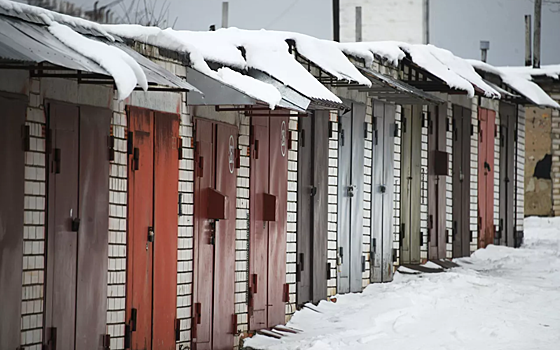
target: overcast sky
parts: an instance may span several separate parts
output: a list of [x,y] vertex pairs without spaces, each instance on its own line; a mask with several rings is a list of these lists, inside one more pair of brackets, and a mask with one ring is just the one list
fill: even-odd
[[[480,58],[479,40],[490,40],[490,50],[488,56],[488,62],[495,65],[524,65],[524,14],[532,14],[534,6],[533,0],[430,0],[430,42],[438,46],[449,49],[459,56],[466,58]],[[332,0],[229,0],[229,26],[250,29],[270,29],[296,31],[326,39],[332,39]],[[215,24],[218,29],[221,25],[221,8],[222,0],[167,0],[169,4],[169,19],[171,23],[177,18],[175,29],[208,30],[209,25]],[[541,62],[545,64],[560,63],[560,5],[547,5],[545,0],[542,23],[542,47]],[[86,8],[93,8],[93,0],[72,0]],[[113,0],[100,0],[100,4],[106,4]],[[156,0],[158,6],[166,0]],[[133,0],[123,0],[127,3]],[[115,6],[116,11],[121,6]]]

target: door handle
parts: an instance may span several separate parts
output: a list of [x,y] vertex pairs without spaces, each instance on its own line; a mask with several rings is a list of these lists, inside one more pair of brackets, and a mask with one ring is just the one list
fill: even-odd
[[147,238],[148,242],[154,242],[155,236],[154,228],[152,227],[148,227],[148,234]]

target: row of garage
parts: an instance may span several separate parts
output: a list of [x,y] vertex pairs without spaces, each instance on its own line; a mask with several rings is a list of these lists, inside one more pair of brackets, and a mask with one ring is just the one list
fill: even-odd
[[[1,66],[0,99],[3,123],[0,152],[7,162],[0,172],[1,199],[0,264],[0,343],[2,348],[47,349],[240,349],[243,339],[258,331],[275,337],[294,311],[342,293],[359,292],[370,283],[391,281],[396,268],[467,256],[491,243],[519,247],[523,236],[524,105],[536,103],[488,72],[477,72],[499,90],[477,86],[472,96],[405,56],[395,66],[377,56],[373,65],[346,51],[347,61],[368,80],[340,79],[317,60],[311,59],[303,40],[287,40],[290,57],[325,89],[321,98],[296,88],[265,69],[248,68],[240,72],[257,87],[273,86],[282,96],[273,107],[250,88],[205,71],[159,41],[114,29],[115,42],[107,41],[102,26],[85,26],[48,14],[84,37],[127,51],[143,70],[149,85],[147,92],[137,89],[119,101],[111,73],[94,60],[60,43],[35,8],[22,6],[18,11],[0,9],[1,26],[13,31],[15,40],[2,38]],[[210,68],[219,63],[222,68],[229,65],[205,57]],[[42,40],[34,40],[32,33],[40,33]]]

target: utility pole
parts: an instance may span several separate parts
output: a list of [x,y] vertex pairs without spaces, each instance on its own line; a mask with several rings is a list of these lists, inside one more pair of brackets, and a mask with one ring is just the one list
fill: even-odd
[[339,0],[333,0],[333,40],[337,42],[341,41],[340,40],[340,4]]
[[228,28],[228,18],[229,2],[225,1],[223,2],[222,3],[222,28]]
[[362,7],[360,6],[356,6],[355,11],[355,41],[357,42],[361,42],[362,40]]
[[525,66],[531,66],[532,64],[532,52],[531,41],[532,29],[531,20],[531,15],[525,15]]
[[533,46],[534,44],[533,51],[533,68],[540,68],[541,44],[541,22],[542,4],[542,0],[535,0],[534,17],[534,37]]

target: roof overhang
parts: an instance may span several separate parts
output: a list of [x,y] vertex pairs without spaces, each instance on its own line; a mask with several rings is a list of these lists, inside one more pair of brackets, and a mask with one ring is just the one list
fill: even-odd
[[[20,19],[0,14],[0,69],[23,69],[30,70],[33,77],[49,77],[76,78],[80,83],[101,84],[113,84],[114,80],[107,71],[94,61],[84,56],[63,44],[55,36],[51,34],[46,25],[28,22]],[[92,39],[101,41],[108,45],[112,45],[124,51],[135,60],[142,68],[148,81],[149,90],[182,91],[194,91],[199,92],[199,90],[122,43],[105,40],[98,37],[88,37]]]
[[[367,92],[369,96],[381,101],[404,105],[431,105],[444,103],[445,101],[433,95],[427,93],[410,85],[392,77],[363,67],[357,67],[363,75],[367,77],[372,83],[371,87],[353,84],[348,84],[347,88],[351,90],[357,90]],[[335,83],[335,86],[339,86],[340,84]]]

